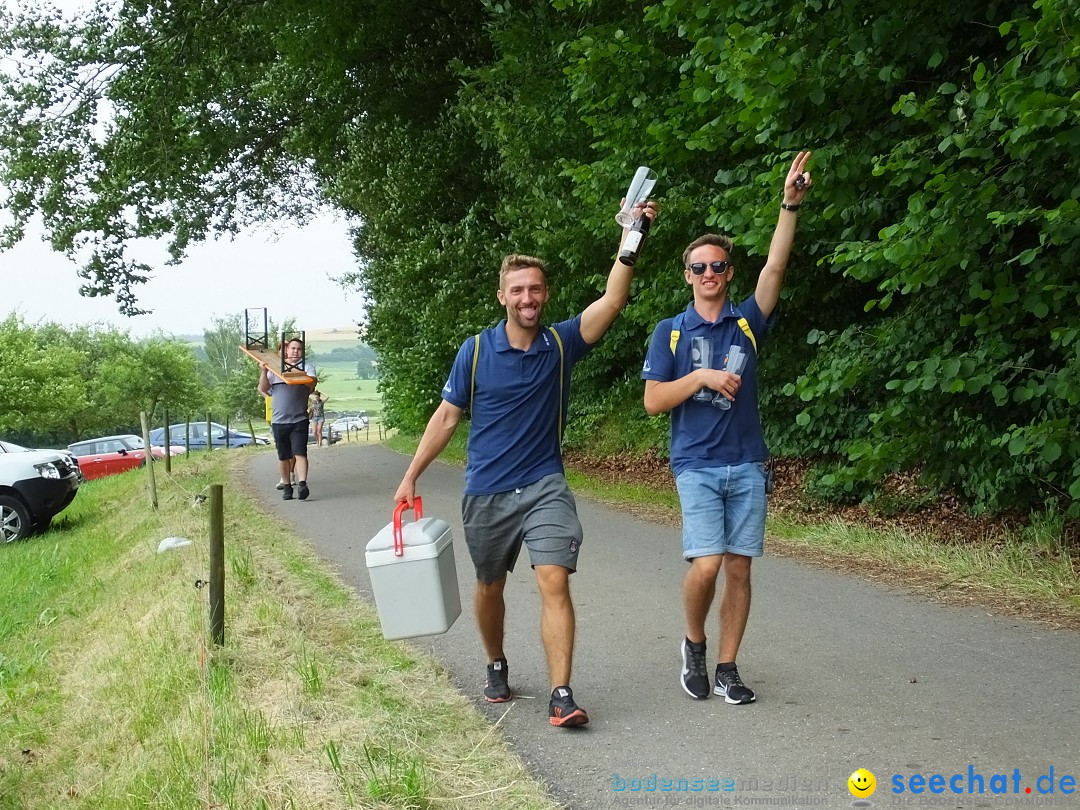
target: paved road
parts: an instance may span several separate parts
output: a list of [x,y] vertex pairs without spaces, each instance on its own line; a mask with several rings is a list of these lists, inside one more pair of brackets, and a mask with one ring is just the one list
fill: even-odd
[[[862,766],[877,776],[876,806],[950,807],[1051,806],[1035,779],[1052,771],[1057,805],[1080,809],[1080,786],[1069,796],[1069,776],[1080,783],[1080,634],[988,615],[984,610],[942,606],[850,576],[767,557],[754,564],[754,607],[739,661],[742,675],[759,695],[756,705],[734,707],[716,698],[699,702],[686,697],[678,683],[682,576],[679,530],[631,518],[616,510],[578,499],[586,537],[573,587],[579,622],[573,689],[592,720],[583,730],[554,729],[546,721],[548,685],[538,634],[539,597],[527,563],[509,578],[506,646],[516,700],[498,707],[482,702],[483,653],[472,619],[472,573],[459,522],[463,471],[435,462],[420,481],[426,516],[444,517],[452,527],[464,613],[446,635],[410,641],[444,661],[458,687],[492,720],[498,720],[512,746],[561,803],[570,808],[634,806],[849,806],[847,777]],[[363,595],[372,595],[363,556],[366,542],[391,519],[392,495],[409,460],[379,446],[339,446],[313,452],[310,501],[282,502],[274,488],[277,462],[271,453],[253,456],[249,473],[272,512],[287,521]],[[917,773],[928,779],[924,792],[914,795],[909,781]],[[905,792],[893,794],[894,777],[902,780]],[[1019,795],[1014,793],[1014,769],[1019,769]],[[933,774],[943,774],[945,782],[928,783]],[[1004,784],[1007,795],[990,793]],[[657,791],[647,791],[655,774]]]

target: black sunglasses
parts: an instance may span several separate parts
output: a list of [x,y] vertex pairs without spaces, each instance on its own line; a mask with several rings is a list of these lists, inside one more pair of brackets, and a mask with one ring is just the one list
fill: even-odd
[[693,263],[688,265],[689,269],[696,275],[703,275],[707,267],[711,267],[714,273],[718,275],[723,274],[731,265],[730,261],[720,260],[709,263],[699,262]]

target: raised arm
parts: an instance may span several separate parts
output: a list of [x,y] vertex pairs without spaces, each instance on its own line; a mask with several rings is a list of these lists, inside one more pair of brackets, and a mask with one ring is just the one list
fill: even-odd
[[267,366],[263,365],[260,368],[260,378],[258,384],[258,391],[265,396],[269,396],[270,392],[270,382],[267,375],[268,371]]
[[[603,295],[587,307],[582,314],[580,330],[583,339],[590,344],[597,342],[605,333],[625,306],[629,296],[629,290],[633,277],[634,267],[619,262],[617,258],[611,268]],[[635,213],[643,212],[648,216],[651,224],[655,222],[657,214],[656,203],[650,200],[642,206],[635,206]],[[624,228],[620,242],[620,250],[630,230]]]
[[394,495],[395,504],[404,500],[412,508],[415,495],[416,481],[428,466],[445,448],[454,434],[464,410],[443,400],[430,419],[411,463]]
[[783,204],[788,208],[781,208],[777,225],[772,238],[766,263],[760,274],[755,291],[755,299],[763,315],[768,318],[775,309],[783,284],[794,238],[797,218],[796,211],[790,209],[800,205],[812,183],[810,173],[805,169],[812,152],[800,151],[793,162],[784,182]]

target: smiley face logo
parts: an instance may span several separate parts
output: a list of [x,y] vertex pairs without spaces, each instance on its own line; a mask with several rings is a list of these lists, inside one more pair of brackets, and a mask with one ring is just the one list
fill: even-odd
[[860,768],[849,776],[848,785],[849,792],[856,798],[860,799],[872,796],[876,789],[876,780],[873,773],[864,768]]

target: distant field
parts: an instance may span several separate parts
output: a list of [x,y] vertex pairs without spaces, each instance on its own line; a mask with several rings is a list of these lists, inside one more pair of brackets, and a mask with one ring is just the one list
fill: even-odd
[[354,325],[335,328],[306,330],[307,351],[314,358],[320,379],[318,388],[328,399],[326,409],[330,412],[347,412],[366,411],[369,416],[378,416],[382,410],[381,398],[376,389],[377,380],[359,380],[356,376],[356,362],[351,360],[343,361],[329,361],[321,359],[328,356],[336,348],[351,348],[360,345],[358,330]]
[[339,327],[305,330],[305,336],[308,343],[313,344],[324,342],[329,342],[335,345],[342,345],[357,342],[359,338],[359,328],[353,325]]
[[376,389],[377,380],[357,380],[356,375],[356,363],[350,360],[342,362],[321,362],[316,364],[320,379],[318,388],[328,399],[326,407],[328,411],[339,412],[347,411],[352,412],[363,410],[370,416],[381,415],[382,407],[381,397]]
[[335,340],[313,340],[309,338],[307,344],[307,350],[309,354],[315,354],[317,363],[319,355],[325,357],[336,348],[353,348],[360,345],[360,341],[354,338],[342,337],[341,339]]

